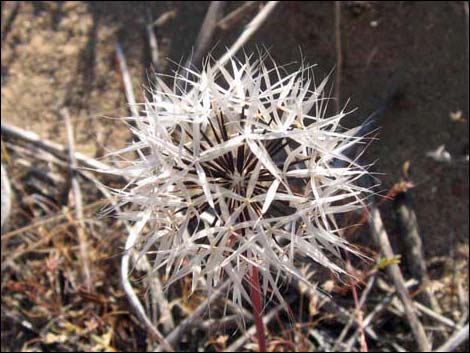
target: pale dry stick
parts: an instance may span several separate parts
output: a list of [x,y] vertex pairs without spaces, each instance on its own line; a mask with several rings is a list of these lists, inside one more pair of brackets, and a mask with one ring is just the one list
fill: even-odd
[[467,322],[469,315],[469,304],[468,291],[465,291],[462,285],[462,281],[460,277],[457,286],[457,291],[461,314],[462,312],[462,317],[459,319],[458,326],[462,326],[465,322]]
[[[429,342],[424,329],[416,314],[415,308],[407,289],[406,288],[404,279],[398,264],[392,264],[387,267],[387,271],[394,283],[395,287],[402,302],[413,334],[421,351],[426,352],[431,350],[431,346]],[[388,236],[386,232],[378,208],[372,204],[369,214],[369,226],[372,233],[385,257],[392,260],[395,256],[390,243]]]
[[[195,324],[196,320],[200,319],[207,310],[211,302],[217,299],[223,295],[225,290],[229,287],[230,283],[231,282],[227,281],[220,286],[217,290],[210,295],[190,314],[166,337],[166,341],[170,344],[174,345],[178,342],[181,337],[187,330],[187,329]],[[157,347],[156,352],[161,351],[161,347]]]
[[256,1],[247,1],[242,5],[234,10],[227,15],[217,23],[217,27],[223,30],[227,30],[243,19],[244,16],[253,11],[256,7],[258,2]]
[[227,63],[229,59],[233,57],[243,45],[247,42],[266,20],[273,10],[278,5],[279,1],[269,1],[261,10],[250,22],[235,42],[223,56],[216,62],[215,66],[223,66]]
[[155,33],[154,28],[158,28],[163,26],[165,24],[170,20],[176,16],[176,10],[172,10],[166,12],[159,16],[157,20],[156,20],[151,23],[146,24],[146,29],[149,41],[149,44],[152,62],[154,69],[158,72],[160,71],[159,52],[158,45],[158,41]]
[[[192,56],[187,61],[185,65],[186,69],[190,69],[191,64],[194,63],[198,65],[203,56],[207,53],[209,47],[212,41],[216,28],[218,22],[222,16],[224,7],[225,7],[226,3],[225,1],[211,1],[199,33],[195,43],[194,52]],[[189,70],[185,70],[185,73],[188,74]]]
[[[73,167],[69,164],[58,158],[51,153],[43,150],[31,150],[31,146],[25,145],[24,147],[7,142],[5,145],[8,149],[13,151],[18,154],[22,155],[26,158],[30,158],[39,160],[66,168]],[[107,199],[112,197],[108,190],[95,178],[91,172],[89,172],[83,168],[76,166],[74,171],[86,179],[94,183],[97,188]],[[58,180],[59,176],[49,173],[44,176],[46,176],[58,184],[62,179]],[[53,219],[62,216],[52,216],[54,217],[49,217],[44,220],[37,223],[37,226],[44,225],[43,222],[48,222],[53,220]],[[89,205],[83,206],[84,210],[96,205],[96,202]],[[34,168],[31,162],[28,164],[24,164],[24,166]],[[31,225],[21,229],[29,229]],[[11,232],[5,235],[10,236]],[[21,163],[21,159],[17,160]]]
[[122,47],[118,41],[115,46],[116,50],[116,56],[118,60],[121,72],[121,74],[124,86],[126,99],[129,106],[129,109],[131,113],[132,117],[137,118],[139,117],[139,112],[137,108],[137,105],[134,93],[130,74],[129,73],[125,56]]
[[423,247],[416,215],[412,207],[409,192],[406,191],[398,193],[394,200],[394,206],[401,232],[402,237],[405,247],[405,256],[411,276],[419,281],[420,285],[423,289],[417,296],[417,299],[437,313],[442,313],[441,309],[437,300],[430,289],[430,279],[427,270],[427,266],[424,257]]
[[124,290],[135,312],[139,319],[144,325],[150,334],[155,338],[156,338],[163,349],[173,352],[174,350],[161,333],[153,324],[147,316],[144,309],[131,284],[129,278],[129,273],[130,253],[133,249],[137,240],[138,236],[147,222],[149,216],[148,212],[146,217],[145,215],[130,229],[128,237],[126,241],[124,253],[121,262],[121,279]]
[[[312,288],[308,288],[303,293],[310,299],[316,296],[320,298],[320,302],[318,306],[318,310],[323,309],[330,314],[334,315],[335,319],[343,324],[347,324],[351,318],[351,313],[347,310],[338,304],[325,294],[320,291],[316,291]],[[364,325],[364,329],[366,334],[371,338],[376,341],[380,339],[373,329]],[[293,279],[292,282],[298,286],[301,282],[297,280]],[[357,322],[353,318],[354,327],[358,328]]]
[[339,113],[341,105],[340,97],[341,89],[342,61],[343,62],[342,50],[341,35],[341,1],[335,1],[335,37],[336,59],[336,65],[335,88],[335,100],[336,112]]
[[328,341],[320,331],[313,328],[309,330],[309,334],[318,342],[318,347],[322,349],[322,351],[327,352],[333,352],[336,350],[332,348],[332,344]]
[[[1,127],[1,132],[3,136],[5,136],[23,141],[47,152],[62,160],[67,160],[67,148],[64,146],[55,142],[42,138],[34,132],[28,131],[2,122]],[[104,171],[111,170],[111,167],[106,164],[95,159],[87,156],[79,152],[74,152],[74,159],[88,169]],[[116,178],[119,180],[124,180],[122,177]]]
[[[255,336],[256,332],[256,327],[257,326],[253,325],[239,338],[222,352],[234,352],[241,348],[251,337]],[[270,312],[263,316],[262,320],[264,325],[265,326],[269,324],[281,310],[286,310],[288,305],[292,303],[295,300],[296,296],[292,296],[287,298],[286,302],[273,308]]]
[[146,27],[149,43],[151,58],[153,67],[155,71],[160,72],[159,52],[158,47],[158,42],[157,38],[155,34],[154,27],[152,24],[147,24]]
[[458,347],[469,339],[469,325],[467,322],[466,326],[465,326],[451,336],[448,341],[436,349],[435,352],[454,352]]
[[3,231],[5,225],[6,225],[9,218],[11,207],[11,202],[12,196],[10,183],[5,167],[4,169],[3,162],[1,165],[1,228]]
[[[351,327],[355,320],[354,316],[351,315],[348,322],[347,322],[335,343],[334,349],[337,350],[344,340]],[[375,283],[376,278],[375,273],[368,281],[366,287],[362,293],[359,302],[359,306],[358,304],[359,311],[363,306],[369,294]]]
[[[167,299],[163,293],[163,288],[161,282],[157,276],[150,276],[146,278],[146,282],[147,282],[154,301],[154,307],[157,307],[159,309],[160,317],[160,321],[163,327],[163,332],[166,333],[174,329],[175,325],[171,312],[170,306]],[[151,265],[146,256],[139,256],[136,251],[132,251],[132,256],[134,264],[136,269],[144,271],[146,273],[150,273],[154,270]],[[126,227],[129,228],[129,227],[126,221]]]
[[[162,318],[162,324],[165,331],[170,330],[174,328],[174,323],[170,308],[168,301],[164,295],[161,283],[157,276],[155,276],[147,279],[148,284],[153,297],[155,299]],[[136,269],[145,271],[146,273],[150,273],[152,271],[152,267],[146,256],[138,257],[137,253],[132,249],[130,249],[135,267]],[[115,199],[107,189],[99,181],[90,179],[95,182],[95,185],[102,194],[106,197],[117,212],[121,212],[121,210]],[[123,222],[129,234],[132,232],[132,227],[127,222]],[[143,308],[140,303],[136,305],[138,311],[140,311],[139,306]],[[145,324],[151,321],[147,317]],[[94,178],[90,175],[84,175],[89,178]],[[153,331],[153,328],[148,330]],[[144,311],[144,315],[147,316]],[[128,287],[129,289],[130,282]]]
[[[355,311],[357,320],[357,324],[359,329],[360,335],[360,352],[368,352],[368,348],[364,330],[363,325],[363,313],[359,302],[356,285],[356,280],[353,278],[351,278],[351,288],[354,302],[355,306]],[[353,269],[349,259],[348,254],[346,264],[348,273],[353,274]]]
[[[138,118],[139,116],[130,74],[128,70],[125,56],[121,46],[118,42],[116,45],[116,54],[118,58],[122,75],[126,98],[132,115],[134,118]],[[165,328],[170,328],[173,323],[168,304],[162,292],[162,286],[157,276],[151,279],[156,282],[151,285],[151,287],[159,301],[161,313],[165,317],[164,324]],[[151,332],[156,329],[147,316],[143,307],[129,283],[124,282],[130,279],[123,277],[123,283],[126,288],[126,293],[137,311],[140,319],[144,322],[146,326],[151,325],[152,327]],[[151,265],[144,258],[142,264],[147,270],[151,269]],[[122,267],[129,261],[128,254],[125,254],[122,261]],[[163,344],[162,345],[165,349],[169,348]],[[136,239],[131,239],[135,244]],[[124,272],[122,268],[122,276],[124,276]]]
[[73,132],[73,128],[69,113],[67,108],[63,108],[60,112],[64,120],[66,128],[68,145],[69,169],[69,176],[72,188],[72,192],[74,197],[75,209],[75,217],[78,221],[78,225],[77,229],[80,253],[83,269],[83,273],[87,290],[91,290],[92,288],[90,267],[90,263],[88,255],[87,236],[86,238],[84,217],[81,191],[78,179],[75,171],[77,168],[77,161],[75,155],[75,146]]
[[168,11],[159,16],[152,24],[155,27],[161,27],[167,23],[170,20],[176,17],[177,13],[177,11],[175,10],[172,10]]
[[[396,290],[385,296],[381,302],[367,315],[363,322],[364,329],[367,331],[369,329],[372,322],[377,315],[381,312],[387,309],[388,305],[389,306],[396,294]],[[359,334],[358,328],[356,331],[345,344],[344,349],[346,351],[351,351],[352,348]],[[405,283],[405,286],[408,288],[416,284],[416,280],[410,280]],[[391,345],[395,347],[397,343],[391,343]],[[398,351],[403,351],[400,347]]]
[[460,328],[458,324],[457,324],[452,320],[438,313],[418,302],[415,302],[415,305],[418,310],[422,313],[435,320],[438,322],[443,324],[451,328]]

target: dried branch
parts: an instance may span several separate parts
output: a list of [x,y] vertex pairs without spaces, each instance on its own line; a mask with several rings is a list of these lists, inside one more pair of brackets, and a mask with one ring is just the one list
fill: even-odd
[[[145,280],[148,284],[153,302],[154,307],[157,307],[161,318],[157,321],[160,321],[163,327],[163,332],[166,333],[175,328],[175,324],[172,315],[171,311],[170,306],[166,297],[163,292],[163,288],[158,276],[148,276]],[[136,251],[132,251],[132,260],[135,265],[136,269],[144,271],[146,273],[152,273],[153,269],[151,265],[146,256],[140,256]],[[125,226],[129,229],[128,225]]]
[[436,352],[452,352],[456,351],[457,348],[466,341],[468,340],[469,336],[469,325],[467,322],[467,325],[461,329],[451,336],[449,340],[441,346],[434,351]]
[[75,154],[75,146],[73,134],[73,128],[67,108],[61,109],[61,114],[65,122],[67,135],[69,164],[69,176],[71,181],[73,196],[74,194],[75,212],[75,216],[78,221],[78,225],[77,230],[79,243],[80,255],[82,262],[84,279],[86,288],[88,291],[92,289],[90,267],[88,255],[86,234],[85,233],[85,226],[81,192],[79,182],[75,171],[77,168],[77,162]]
[[125,250],[121,262],[121,279],[123,288],[131,305],[135,311],[138,318],[142,322],[149,333],[160,343],[161,347],[167,351],[174,351],[171,346],[156,327],[155,327],[147,316],[143,307],[139,299],[135,293],[129,280],[129,273],[130,253],[133,249],[139,235],[147,220],[145,216],[131,228],[125,245]]
[[[225,7],[226,3],[225,1],[212,1],[209,6],[201,28],[195,43],[194,52],[191,59],[189,57],[185,65],[185,68],[189,69],[192,63],[198,64],[201,59],[208,51],[208,49],[212,41],[215,31],[218,22],[222,16],[224,7]],[[186,69],[185,71],[187,74],[188,72]]]
[[123,82],[125,91],[126,98],[132,117],[136,118],[139,117],[139,112],[137,108],[137,105],[132,84],[131,77],[128,70],[126,59],[124,55],[122,47],[119,42],[116,45],[116,56],[118,60],[121,72]]
[[238,38],[235,42],[225,54],[217,61],[216,66],[224,66],[229,59],[235,55],[238,51],[251,37],[260,27],[265,21],[277,5],[279,1],[269,1],[261,10],[252,20]]
[[[58,158],[63,160],[67,160],[67,148],[62,145],[40,137],[36,133],[19,128],[2,122],[1,127],[1,133],[5,136],[12,138],[21,140],[36,147],[48,152]],[[85,155],[79,152],[75,152],[74,156],[77,161],[85,167],[94,170],[99,170],[104,172],[107,170],[111,170],[111,167],[106,164]]]
[[[320,291],[316,291],[312,288],[308,288],[303,292],[308,298],[312,298],[316,297],[320,298],[320,302],[317,309],[322,309],[334,316],[336,320],[346,325],[351,321],[355,328],[360,328],[357,322],[349,311],[339,305],[328,296]],[[372,328],[367,326],[364,321],[364,329],[366,334],[371,338],[377,341],[379,338],[378,336]],[[293,279],[293,283],[299,286],[300,282],[297,280]]]
[[[130,241],[132,246],[126,246],[127,250],[122,259],[121,272],[123,284],[126,293],[133,306],[137,313],[139,318],[153,335],[158,338],[162,346],[165,350],[173,349],[165,340],[160,332],[155,327],[147,316],[143,307],[132,288],[127,277],[129,262],[129,252],[133,246],[136,240],[137,235],[131,235],[136,229],[128,227],[129,234],[128,241]],[[116,43],[116,54],[119,62],[125,89],[126,98],[129,105],[132,116],[136,118],[140,116],[138,111],[130,75],[127,66],[125,57],[120,44]],[[174,325],[169,308],[168,303],[164,297],[162,292],[162,288],[159,279],[154,277],[151,284],[152,293],[160,303],[159,308],[162,315],[165,328],[170,328]],[[146,270],[151,270],[151,266],[146,259],[140,259],[140,266],[144,266]]]
[[165,25],[168,21],[176,17],[177,11],[175,10],[172,10],[168,11],[159,16],[152,24],[152,26],[157,27],[161,27]]
[[[384,297],[365,318],[363,322],[363,325],[366,332],[370,329],[371,324],[376,316],[380,313],[387,309],[394,298],[396,294],[396,290],[394,290]],[[351,351],[352,348],[359,334],[359,330],[357,328],[356,331],[350,338],[346,343],[344,347],[344,351]],[[410,280],[405,283],[406,289],[417,283],[415,280]],[[405,351],[400,347],[396,347],[398,346],[394,341],[389,343],[399,351]]]
[[[366,287],[362,293],[359,302],[356,306],[356,310],[361,310],[369,294],[375,283],[376,277],[374,274],[368,281]],[[337,349],[342,343],[352,325],[355,321],[355,317],[351,315],[350,319],[344,327],[338,338],[335,343],[335,349]],[[359,331],[363,332],[363,321],[361,325],[360,326],[358,322],[358,327]]]
[[153,68],[158,72],[160,72],[159,51],[158,46],[158,41],[154,30],[154,26],[151,24],[147,24],[146,27],[149,43],[151,57]]
[[233,11],[231,12],[217,23],[217,27],[223,30],[227,30],[234,26],[238,22],[245,16],[249,13],[253,11],[257,6],[258,1],[246,1],[245,3]]
[[422,241],[419,231],[416,215],[412,207],[409,192],[404,191],[397,194],[394,200],[394,206],[401,232],[401,239],[403,239],[405,252],[405,257],[411,276],[418,280],[423,290],[417,297],[424,305],[430,307],[437,313],[441,312],[439,305],[430,288],[430,280],[427,272],[427,268],[423,250]]
[[[404,306],[406,315],[407,317],[414,336],[421,351],[431,351],[431,346],[428,340],[424,329],[416,314],[414,305],[406,288],[404,279],[398,264],[390,264],[387,268],[388,273],[393,281],[399,296]],[[369,221],[370,229],[380,248],[386,258],[391,259],[395,257],[395,255],[390,244],[389,239],[384,227],[380,213],[376,206],[372,206],[370,210]]]
[[153,21],[148,21],[151,22],[145,25],[148,37],[151,57],[153,68],[158,72],[162,71],[161,70],[159,56],[158,40],[155,31],[164,25],[170,20],[176,16],[176,10],[172,10],[166,12],[159,16],[157,20]]
[[201,323],[200,328],[206,331],[211,331],[213,332],[222,329],[235,328],[239,325],[240,319],[240,315],[236,314],[231,314],[233,315],[225,316],[220,319],[208,319]]
[[4,230],[4,225],[6,226],[8,221],[11,209],[11,199],[12,195],[11,192],[11,188],[8,176],[2,162],[1,167],[1,229]]
[[[186,332],[188,328],[194,325],[195,321],[201,318],[208,308],[211,302],[217,299],[224,294],[225,290],[229,287],[230,283],[231,282],[227,281],[223,284],[205,300],[187,317],[166,337],[166,340],[169,344],[174,345],[179,341],[182,335]],[[159,351],[162,349],[159,347],[154,351]]]
[[335,98],[336,112],[338,113],[340,111],[341,99],[340,101],[341,85],[342,65],[343,59],[342,53],[341,34],[341,1],[335,1],[335,36],[336,58],[336,71],[335,94]]
[[459,327],[455,322],[448,318],[438,313],[418,302],[415,302],[415,305],[418,310],[422,313],[426,315],[440,323],[449,327],[453,328],[457,328]]

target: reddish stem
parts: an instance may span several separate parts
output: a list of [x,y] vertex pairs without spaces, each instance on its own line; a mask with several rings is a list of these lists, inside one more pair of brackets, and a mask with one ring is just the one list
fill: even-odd
[[256,334],[258,342],[260,352],[266,352],[267,345],[266,344],[266,340],[264,324],[262,318],[262,299],[260,286],[259,275],[259,269],[254,266],[252,270],[252,275],[250,276],[251,294],[250,292],[251,297],[252,307],[253,307],[256,330]]
[[[350,280],[353,297],[354,301],[357,320],[360,336],[360,352],[368,352],[368,348],[365,336],[363,321],[363,313],[361,309],[361,304],[360,306],[356,285],[356,280],[352,277]],[[346,255],[347,260],[346,264],[348,272],[353,276],[355,276],[355,274],[348,255]]]

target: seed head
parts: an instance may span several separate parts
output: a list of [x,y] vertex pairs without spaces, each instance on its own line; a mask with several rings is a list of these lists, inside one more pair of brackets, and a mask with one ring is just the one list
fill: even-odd
[[[261,61],[252,62],[247,58],[242,62],[233,59],[224,67],[207,63],[200,73],[191,71],[189,76],[176,74],[172,90],[159,77],[151,98],[144,103],[144,114],[131,129],[137,141],[119,153],[135,152],[138,157],[116,171],[133,181],[119,193],[123,204],[128,203],[133,207],[124,216],[144,219],[148,227],[141,237],[140,250],[142,254],[153,253],[155,271],[165,270],[170,283],[188,275],[192,276],[194,290],[201,282],[212,289],[222,281],[229,278],[234,301],[241,304],[243,298],[250,299],[243,285],[252,267],[256,266],[262,276],[263,290],[282,298],[278,289],[278,279],[294,277],[306,281],[299,269],[299,259],[309,259],[337,273],[343,273],[340,250],[351,251],[347,242],[341,238],[337,220],[338,215],[364,207],[364,194],[371,191],[357,185],[356,181],[366,173],[365,169],[344,155],[344,151],[353,145],[363,143],[363,138],[355,136],[359,128],[347,130],[339,124],[346,115],[344,111],[326,117],[329,98],[325,93],[327,78],[317,85],[309,68],[302,68],[288,75],[274,63],[270,69]],[[342,167],[332,167],[332,160],[343,160]]]

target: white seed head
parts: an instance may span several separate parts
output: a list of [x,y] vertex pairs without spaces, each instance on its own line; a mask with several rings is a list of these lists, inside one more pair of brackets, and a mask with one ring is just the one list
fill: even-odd
[[[234,301],[241,304],[242,298],[249,298],[244,286],[253,266],[257,267],[262,277],[263,290],[281,298],[278,288],[280,273],[306,281],[299,268],[299,258],[312,260],[337,273],[343,272],[340,249],[351,251],[347,243],[340,235],[336,216],[364,207],[364,194],[371,191],[357,185],[357,180],[367,172],[358,164],[344,155],[344,151],[354,145],[363,143],[363,138],[355,135],[359,128],[347,130],[339,124],[346,115],[343,111],[326,117],[328,98],[325,92],[327,78],[317,85],[310,69],[302,67],[292,74],[285,74],[275,63],[270,69],[261,61],[252,63],[248,57],[242,62],[232,59],[225,67],[205,65],[201,73],[191,72],[189,76],[176,74],[172,90],[159,77],[151,99],[145,102],[144,116],[136,120],[132,129],[137,141],[117,154],[133,152],[139,157],[115,171],[133,180],[120,194],[122,204],[131,204],[130,211],[122,216],[147,219],[147,231],[141,235],[140,252],[153,254],[155,271],[165,270],[171,283],[187,275],[193,276],[193,289],[203,283],[213,289],[228,278],[230,282]],[[332,160],[342,160],[342,167],[332,167]]]

